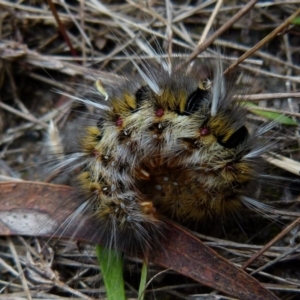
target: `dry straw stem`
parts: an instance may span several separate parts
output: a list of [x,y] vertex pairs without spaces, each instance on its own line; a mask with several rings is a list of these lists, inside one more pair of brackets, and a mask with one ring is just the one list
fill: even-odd
[[261,255],[265,252],[272,246],[282,238],[286,235],[294,228],[300,223],[300,218],[297,218],[297,219],[280,232],[277,236],[267,243],[263,248],[258,251],[249,259],[243,264],[242,268],[245,269],[252,263]]
[[186,65],[196,58],[196,57],[210,45],[214,42],[214,40],[218,37],[228,29],[241,18],[256,4],[257,0],[252,0],[246,5],[237,13],[229,20],[222,26],[203,43],[199,44],[199,45],[192,53],[186,61],[178,66],[178,69],[182,68],[185,64]]
[[[63,133],[65,125],[64,115],[71,113],[67,123],[72,120],[73,102],[49,91],[58,89],[70,94],[76,94],[79,84],[92,83],[99,78],[104,85],[123,83],[126,72],[130,71],[131,60],[141,56],[150,59],[151,47],[156,47],[156,41],[170,53],[169,42],[185,59],[187,53],[192,53],[194,58],[205,48],[204,54],[211,57],[217,54],[207,46],[213,44],[221,47],[231,60],[238,60],[241,54],[248,53],[252,57],[238,66],[251,78],[259,76],[262,86],[254,85],[250,95],[238,91],[237,100],[257,101],[260,108],[298,117],[299,79],[299,30],[294,26],[283,32],[280,28],[285,27],[288,17],[299,12],[299,1],[258,2],[236,23],[239,10],[251,6],[256,1],[225,1],[215,15],[217,1],[204,1],[195,6],[183,4],[184,1],[151,2],[141,1],[95,1],[83,0],[79,2],[53,1],[63,28],[78,56],[74,57],[71,53],[66,38],[62,38],[52,12],[43,0],[14,2],[9,0],[0,0],[0,58],[0,76],[1,92],[0,127],[0,157],[10,169],[0,168],[0,180],[14,178],[43,180],[41,168],[33,173],[27,166],[28,161],[42,160],[41,147],[44,141],[32,139],[37,132],[42,134],[51,119]],[[236,225],[225,227],[226,237],[223,229],[216,231],[212,225],[206,234],[198,235],[206,244],[234,263],[242,265],[259,250],[272,244],[246,270],[254,270],[290,250],[298,237],[297,224],[291,233],[289,227],[279,235],[281,225],[292,223],[299,215],[297,207],[299,200],[294,194],[283,201],[276,197],[277,191],[265,198],[268,203],[275,199],[280,208],[272,211],[277,225],[266,224],[258,217],[250,225],[240,224],[247,236]],[[103,287],[99,282],[99,277],[91,275],[98,269],[93,251],[89,250],[90,258],[86,261],[86,253],[78,250],[76,246],[61,240],[56,245],[55,270],[65,270],[60,278],[62,285],[51,281],[49,286],[45,283],[27,278],[27,285],[32,295],[38,297],[64,299],[68,288],[70,294],[78,292],[77,297],[88,299],[105,297]],[[289,253],[284,263],[259,273],[261,281],[267,282],[270,288],[277,291],[281,297],[298,297],[300,282],[294,272],[295,264],[288,265],[300,253],[299,249],[293,249],[294,253]],[[0,240],[2,265],[3,269],[1,281],[7,293],[1,298],[6,300],[10,296],[27,297],[27,293],[19,279],[20,274],[7,240]],[[267,157],[281,167],[296,171],[294,163],[300,160],[297,129],[283,127],[282,131],[276,127],[279,145],[287,157],[273,156]],[[154,278],[145,296],[151,298],[153,287],[162,298],[172,297],[183,298],[203,290],[191,286],[185,289],[167,272],[163,277]],[[18,238],[12,238],[23,270],[26,270],[25,249],[33,249],[32,245],[24,246]],[[227,33],[219,36],[220,30],[211,35],[198,47],[201,35],[205,36],[205,28],[221,29]],[[290,194],[289,181],[280,182],[280,190]],[[136,262],[130,261],[128,265],[129,272],[136,272]],[[267,35],[276,28],[277,32],[274,44]],[[162,270],[152,266],[150,270],[150,277]],[[264,44],[263,48],[259,49],[252,46]],[[128,296],[137,296],[128,289]],[[169,287],[170,278],[174,281],[174,285]],[[51,287],[60,286],[59,290]]]
[[300,13],[300,9],[298,9],[288,18],[279,26],[268,35],[259,42],[251,49],[245,53],[233,64],[224,71],[224,75],[230,72],[231,71],[243,61],[254,53],[258,50],[264,45],[270,41],[285,28],[291,24],[291,21],[295,19]]
[[30,300],[32,299],[30,291],[27,280],[25,276],[24,271],[21,264],[20,259],[17,253],[15,246],[10,237],[7,237],[7,241],[11,252],[14,258],[14,261],[17,267],[18,272],[23,286],[24,290],[26,294],[27,299]]
[[47,0],[48,4],[55,19],[61,33],[68,46],[69,47],[72,54],[75,58],[77,55],[77,54],[66,32],[65,28],[62,23],[55,7],[52,0]]
[[270,155],[265,155],[264,158],[265,160],[274,165],[278,167],[288,171],[296,175],[300,176],[300,163],[296,161],[283,156],[275,153],[270,153]]
[[206,39],[208,34],[219,11],[223,3],[223,0],[218,0],[212,13],[204,29],[200,39],[198,43],[198,45],[201,45]]
[[239,101],[244,100],[250,101],[269,100],[279,99],[292,98],[300,98],[300,92],[296,92],[292,93],[279,93],[261,94],[257,94],[249,95],[251,94],[240,95],[236,95],[233,97],[234,99]]

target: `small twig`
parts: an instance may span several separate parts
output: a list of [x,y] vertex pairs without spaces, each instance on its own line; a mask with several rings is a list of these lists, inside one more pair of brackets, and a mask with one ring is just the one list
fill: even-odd
[[[272,55],[269,53],[262,51],[259,50],[255,52],[255,56],[262,58],[268,61],[272,61],[293,69],[300,71],[300,66],[291,63],[285,60],[279,58],[274,55]],[[222,40],[223,39],[219,39],[214,42],[215,45],[223,47],[227,47],[241,51],[247,51],[251,48],[250,47],[230,41]]]
[[270,163],[276,166],[294,174],[300,176],[300,163],[296,161],[278,154],[274,153],[270,153],[270,155],[263,155],[263,158]]
[[209,31],[212,26],[213,22],[215,19],[218,12],[220,8],[223,3],[223,0],[218,0],[216,5],[205,27],[201,36],[200,41],[199,39],[198,45],[201,45],[205,40]]
[[73,47],[67,34],[65,28],[60,19],[56,9],[52,1],[53,0],[47,0],[48,3],[51,11],[56,21],[61,34],[63,34],[62,35],[70,50],[70,51],[75,58],[77,55],[76,51]]
[[22,268],[17,252],[13,243],[10,237],[7,237],[7,241],[11,252],[14,258],[16,266],[17,267],[24,291],[26,295],[28,300],[30,300],[32,299],[28,285],[27,281]]
[[167,22],[166,29],[167,43],[168,49],[167,47],[168,58],[168,62],[171,67],[172,63],[171,65],[172,50],[173,48],[172,45],[173,35],[172,28],[171,23],[172,25],[172,16],[171,5],[172,5],[169,0],[166,0],[166,5]]
[[30,77],[45,83],[49,84],[49,86],[58,88],[59,89],[63,90],[70,93],[74,93],[74,89],[73,89],[64,83],[59,82],[41,75],[40,75],[36,73],[31,72],[27,74]]
[[300,218],[298,218],[283,230],[275,237],[269,242],[260,250],[256,253],[242,265],[242,269],[246,269],[251,263],[266,251],[273,245],[278,241],[284,236],[288,233],[296,226],[300,223]]
[[12,70],[11,71],[11,66],[10,64],[6,64],[5,66],[6,72],[7,74],[11,85],[13,97],[14,98],[14,102],[17,104],[21,111],[25,114],[30,114],[29,110],[26,107],[21,100],[18,94],[18,90],[17,87]]
[[283,253],[276,258],[272,261],[269,262],[262,266],[250,273],[252,275],[258,273],[263,270],[279,261],[288,256],[288,255],[293,253],[300,248],[300,244],[298,244],[295,246],[290,248],[284,253]]
[[292,92],[288,93],[272,93],[262,94],[236,95],[233,98],[234,100],[241,101],[245,100],[248,101],[270,100],[278,99],[291,98],[300,98],[300,92]]
[[256,68],[247,66],[247,65],[240,64],[239,66],[240,68],[254,73],[262,75],[271,77],[272,78],[278,78],[284,80],[291,80],[289,81],[300,83],[300,77],[298,76],[289,76],[283,75],[273,72],[268,71],[261,69]]
[[1,98],[0,101],[0,107],[2,108],[27,120],[40,125],[45,128],[49,127],[44,123],[37,119],[31,115],[28,115],[17,110],[7,105],[2,102],[1,103]]
[[212,43],[213,43],[216,38],[222,34],[228,29],[242,17],[256,4],[257,0],[252,0],[246,5],[237,13],[229,20],[222,26],[209,38],[195,49],[186,61],[178,65],[177,70],[182,68],[188,64],[193,60]]
[[224,75],[230,72],[231,71],[238,65],[247,58],[254,53],[264,45],[271,40],[280,32],[286,27],[290,25],[291,21],[296,17],[297,17],[300,12],[300,9],[299,9],[295,12],[288,18],[279,26],[268,35],[260,41],[254,46],[241,56],[235,63],[230,66],[224,71]]

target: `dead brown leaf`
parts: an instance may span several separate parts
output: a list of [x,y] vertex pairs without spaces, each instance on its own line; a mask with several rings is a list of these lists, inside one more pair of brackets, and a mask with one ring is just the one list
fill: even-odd
[[[7,183],[0,183],[0,235],[24,235],[47,236],[65,238],[72,237],[79,241],[86,241],[86,231],[94,231],[93,224],[87,220],[80,228],[64,227],[63,221],[66,220],[72,211],[72,209],[61,205],[72,193],[73,189],[69,187],[57,185],[33,182],[9,182]],[[222,292],[241,299],[274,300],[278,298],[265,288],[255,279],[220,256],[214,251],[194,236],[174,223],[168,222],[168,239],[163,242],[164,251],[155,250],[150,256],[150,261],[163,267],[171,269],[175,271]],[[88,240],[88,242],[95,244],[101,244],[101,240]],[[58,214],[57,208],[61,207]]]

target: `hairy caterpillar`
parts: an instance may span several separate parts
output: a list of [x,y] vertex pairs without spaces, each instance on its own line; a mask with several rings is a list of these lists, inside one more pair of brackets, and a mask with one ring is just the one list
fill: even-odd
[[78,206],[72,218],[85,212],[95,220],[95,228],[102,228],[97,234],[102,234],[106,246],[124,250],[146,250],[157,244],[164,235],[163,217],[167,216],[180,221],[198,221],[208,217],[219,218],[235,212],[244,204],[262,209],[263,205],[249,197],[249,185],[257,179],[257,163],[261,156],[269,147],[259,141],[262,133],[270,129],[270,125],[250,131],[246,126],[245,109],[232,100],[233,92],[230,85],[226,85],[220,61],[216,66],[212,80],[201,80],[201,72],[189,67],[177,70],[175,66],[163,60],[157,65],[141,60],[136,66],[140,73],[133,78],[127,77],[120,86],[103,86],[100,80],[93,89],[93,99],[86,97],[78,100],[93,107],[98,112],[92,114],[87,125],[80,125],[79,151],[69,155],[60,165],[69,169],[81,167],[82,171],[78,177],[79,191]]

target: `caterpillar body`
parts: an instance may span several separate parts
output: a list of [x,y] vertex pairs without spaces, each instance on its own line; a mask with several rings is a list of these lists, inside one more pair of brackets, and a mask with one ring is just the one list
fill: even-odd
[[83,170],[78,177],[79,188],[78,207],[72,217],[85,213],[94,219],[96,233],[102,236],[105,246],[130,251],[145,251],[158,244],[160,239],[165,236],[163,219],[165,216],[181,221],[198,221],[207,217],[220,218],[235,212],[244,204],[256,207],[262,205],[250,198],[247,191],[250,184],[255,181],[257,161],[266,149],[258,141],[263,129],[251,130],[246,125],[246,110],[231,99],[234,93],[223,77],[221,62],[215,65],[213,78],[204,80],[196,68],[178,69],[164,61],[157,66],[141,60],[140,65],[135,64],[140,74],[135,77],[129,77],[119,86],[103,86],[101,81],[97,81],[93,100],[81,97],[80,102],[93,106],[97,111],[85,126],[80,127],[79,151],[65,158],[64,166],[71,168],[80,166]]

